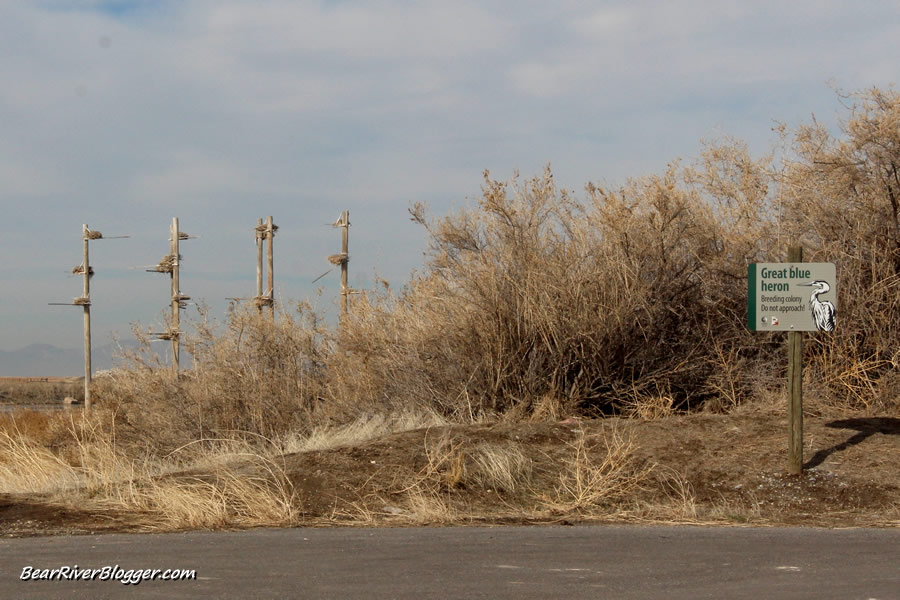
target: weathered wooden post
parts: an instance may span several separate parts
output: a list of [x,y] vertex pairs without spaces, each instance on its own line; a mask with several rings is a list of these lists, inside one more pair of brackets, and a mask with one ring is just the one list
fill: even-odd
[[169,253],[163,257],[159,264],[146,270],[150,272],[169,273],[171,281],[170,286],[171,300],[170,298],[171,313],[170,322],[166,331],[158,333],[149,333],[160,339],[172,341],[172,362],[173,370],[177,373],[180,367],[180,310],[186,307],[186,302],[190,297],[182,294],[180,290],[180,241],[193,238],[180,230],[178,218],[174,216],[170,229],[170,244]]
[[267,273],[268,291],[270,317],[274,321],[275,317],[274,294],[274,236],[276,229],[271,215],[267,217],[266,226],[267,250],[267,265],[268,269]]
[[[789,450],[789,473],[794,474],[801,474],[803,469],[803,435],[802,366],[803,338],[802,331],[793,330],[788,332],[788,372],[787,376],[788,402]],[[799,246],[791,246],[788,251],[788,263],[799,263],[803,261],[803,249]]]
[[[349,306],[349,295],[353,293],[358,293],[351,290],[348,283],[349,245],[349,211],[344,210],[335,222],[330,225],[334,228],[342,228],[342,233],[341,252],[338,254],[330,255],[327,259],[333,265],[340,266],[341,272],[341,287],[340,316],[342,321],[344,316],[348,314]],[[333,271],[333,267],[316,278],[311,282],[314,283],[321,279]]]
[[173,357],[173,367],[176,372],[180,369],[180,309],[181,305],[180,290],[180,235],[178,218],[174,216],[170,231],[170,254],[173,258],[171,276],[171,306],[172,336],[171,340]]
[[[257,250],[257,281],[255,301],[258,312],[262,314],[263,306],[269,307],[271,317],[273,321],[275,317],[274,302],[274,234],[278,231],[278,226],[274,224],[272,216],[268,216],[265,223],[261,218],[257,220],[255,231]],[[263,260],[263,245],[267,240],[267,269],[264,269]],[[267,271],[268,290],[263,294],[263,270]]]
[[257,222],[255,233],[257,252],[257,266],[256,289],[255,301],[258,312],[262,313],[263,281],[263,242],[265,229],[261,217]]
[[91,270],[89,262],[89,243],[91,231],[88,228],[87,224],[83,224],[83,292],[82,297],[83,301],[84,341],[84,394],[85,410],[90,412],[91,404],[90,388],[92,376],[92,359],[91,336],[90,305],[90,284]]
[[[72,270],[72,274],[81,274],[83,278],[83,288],[82,295],[69,303],[48,303],[52,305],[70,305],[81,306],[83,310],[84,336],[84,394],[85,410],[89,411],[92,403],[90,389],[92,378],[91,314],[90,287],[90,279],[94,273],[89,261],[89,241],[99,239],[104,239],[99,231],[90,230],[87,224],[83,224],[82,234],[83,248],[83,259],[81,265],[77,266]],[[106,239],[119,239],[125,238],[129,236],[114,236]]]
[[342,212],[338,225],[342,228],[342,233],[341,260],[340,264],[341,268],[341,287],[342,303],[341,314],[345,316],[348,312],[349,302],[348,272],[349,254],[348,241],[349,243],[349,229],[350,225],[349,218],[349,211],[346,210]]

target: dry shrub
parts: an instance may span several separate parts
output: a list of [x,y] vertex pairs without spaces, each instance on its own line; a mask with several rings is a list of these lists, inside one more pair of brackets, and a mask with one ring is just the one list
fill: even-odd
[[848,104],[849,117],[841,124],[842,137],[835,137],[816,121],[785,133],[785,142],[790,144],[777,178],[782,188],[785,236],[804,245],[806,262],[835,262],[838,270],[838,322],[834,333],[817,333],[808,341],[809,377],[824,384],[825,397],[816,400],[841,407],[874,411],[896,411],[900,408],[896,372],[900,359],[900,186],[900,93],[874,89],[844,97]]
[[[477,207],[434,222],[428,221],[421,206],[412,209],[413,218],[427,228],[431,244],[427,269],[395,297],[388,292],[361,298],[341,329],[339,343],[345,353],[334,357],[332,384],[339,395],[389,407],[401,401],[432,405],[451,419],[472,419],[517,410],[526,415],[536,409],[546,413],[618,410],[621,395],[665,382],[678,408],[697,404],[712,391],[706,381],[717,365],[708,350],[715,335],[733,345],[750,344],[743,322],[746,264],[765,250],[760,223],[740,217],[745,212],[763,213],[768,201],[760,165],[746,158],[730,177],[748,179],[736,198],[715,196],[703,187],[708,180],[725,178],[714,162],[688,176],[674,164],[664,176],[635,181],[615,192],[588,185],[588,202],[579,202],[568,191],[556,189],[551,171],[527,181],[497,182],[485,175],[484,194]],[[553,399],[558,408],[547,411],[546,399]]]
[[618,500],[625,497],[642,485],[653,471],[653,465],[639,465],[634,458],[634,446],[632,440],[623,438],[616,430],[604,435],[601,441],[588,442],[588,436],[580,429],[576,439],[568,444],[572,453],[564,465],[559,481],[552,495],[542,495],[541,500],[544,506],[551,510],[564,513],[575,512],[593,512],[612,506]]
[[651,507],[644,506],[644,510],[656,514],[657,518],[666,514],[672,521],[683,521],[687,519],[693,519],[697,517],[698,511],[694,489],[690,482],[680,473],[672,468],[656,465],[651,475],[655,481],[655,485],[664,490],[667,500],[664,504]]
[[322,329],[314,312],[301,305],[297,316],[283,311],[275,322],[249,305],[232,306],[223,331],[205,318],[205,310],[191,333],[183,335],[184,346],[193,358],[193,368],[176,374],[152,352],[130,356],[130,366],[97,380],[95,399],[114,411],[122,434],[142,445],[165,451],[199,439],[245,436],[279,440],[291,432],[311,430],[313,414],[322,395],[324,362],[327,352]]

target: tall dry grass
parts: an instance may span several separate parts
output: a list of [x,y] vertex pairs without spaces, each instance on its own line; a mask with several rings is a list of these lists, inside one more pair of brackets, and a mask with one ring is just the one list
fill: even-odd
[[204,455],[188,457],[173,453],[166,457],[136,456],[118,445],[109,415],[88,417],[69,415],[68,439],[58,448],[50,448],[39,439],[13,426],[0,430],[0,493],[39,496],[46,502],[80,509],[140,515],[139,524],[155,529],[211,528],[266,525],[291,525],[297,522],[303,502],[295,491],[276,449],[261,454],[258,445],[251,447],[237,440],[208,441]]
[[139,351],[126,357],[128,365],[96,380],[95,400],[114,413],[123,441],[133,441],[162,453],[196,440],[227,438],[282,440],[289,433],[308,433],[312,428],[313,416],[323,397],[325,360],[329,353],[325,338],[327,333],[314,312],[301,305],[296,313],[283,312],[275,322],[248,305],[233,305],[224,324],[213,323],[204,307],[182,341],[193,359],[193,368],[176,374],[152,352],[146,338]]

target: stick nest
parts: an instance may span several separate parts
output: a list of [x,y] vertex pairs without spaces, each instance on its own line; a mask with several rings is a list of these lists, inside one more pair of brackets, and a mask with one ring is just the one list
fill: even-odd
[[328,259],[329,262],[334,265],[341,265],[345,264],[349,262],[349,255],[345,253],[340,253],[342,254],[337,254],[329,256]]
[[90,305],[90,299],[87,297],[81,296],[83,297],[78,297],[73,300],[73,305],[80,305],[84,306],[86,305]]
[[172,273],[174,269],[175,259],[173,254],[169,254],[164,256],[157,266],[152,269],[153,271],[165,273]]
[[87,229],[85,233],[85,238],[91,240],[101,239],[103,237],[101,232],[93,230]]
[[[76,274],[83,275],[84,273],[84,265],[82,264],[77,266],[72,269],[72,274]],[[94,273],[94,271],[93,266],[89,267],[89,271],[88,275],[93,277]]]
[[[269,225],[265,224],[255,226],[255,230],[257,233],[257,237],[263,239],[267,239],[268,235],[268,226]],[[272,229],[273,234],[278,231],[279,228],[278,225],[273,224]]]

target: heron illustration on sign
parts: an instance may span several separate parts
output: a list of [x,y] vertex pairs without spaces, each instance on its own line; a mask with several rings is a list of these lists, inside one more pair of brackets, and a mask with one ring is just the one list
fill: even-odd
[[816,288],[811,293],[809,304],[816,326],[818,330],[831,332],[834,328],[836,311],[832,302],[819,300],[819,295],[829,292],[831,288],[827,282],[822,280],[818,280],[800,284],[799,285]]

